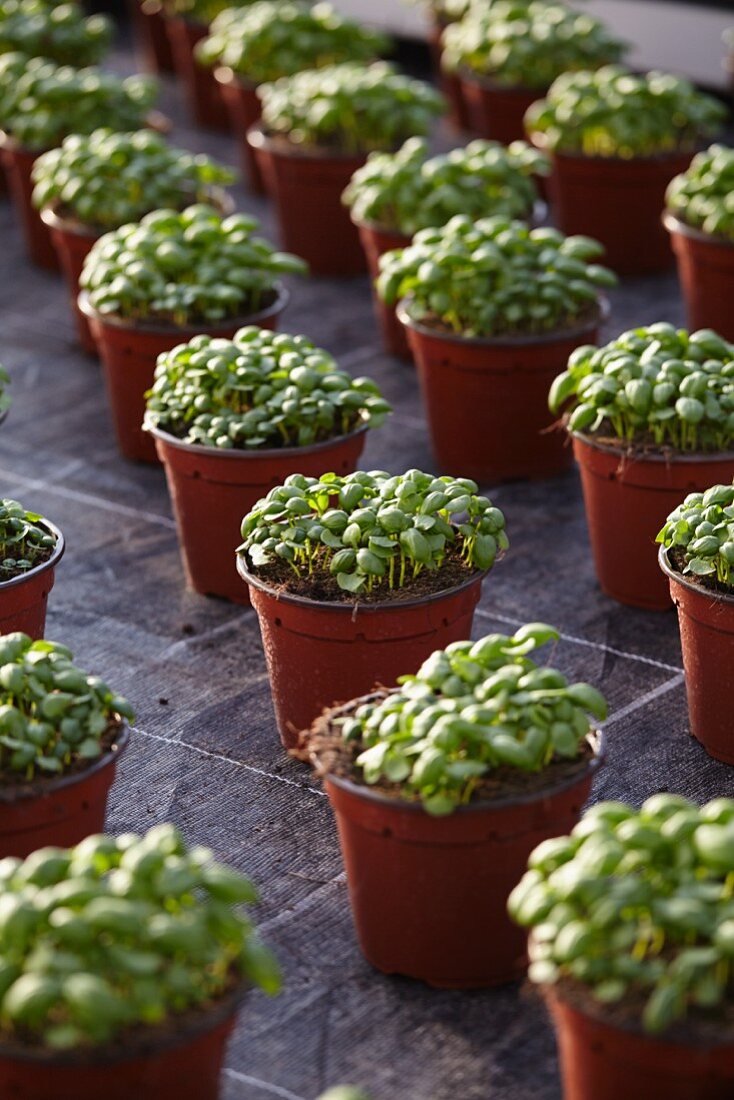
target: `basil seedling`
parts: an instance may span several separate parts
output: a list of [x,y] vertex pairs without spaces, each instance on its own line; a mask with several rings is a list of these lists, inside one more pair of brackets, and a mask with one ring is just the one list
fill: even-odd
[[256,0],[163,0],[163,9],[166,14],[181,17],[189,21],[207,26],[225,9],[238,8],[245,8]]
[[401,74],[389,63],[376,62],[370,65],[347,63],[301,72],[261,86],[258,90],[262,103],[262,120],[265,130],[272,135],[281,135],[301,147],[323,147],[339,152],[357,153],[395,148],[409,137],[426,134],[435,118],[443,112],[445,104],[439,93],[425,83]]
[[274,300],[279,275],[290,273],[305,274],[307,266],[297,257],[277,251],[264,239],[255,235],[260,223],[250,215],[236,214],[226,217],[207,204],[197,204],[180,211],[161,209],[144,216],[139,223],[126,224],[96,240],[86,259],[79,284],[89,292],[90,304],[101,313],[137,320],[155,319],[183,326],[199,322],[211,322],[258,311]]
[[59,64],[88,65],[99,63],[108,50],[112,35],[112,22],[107,16],[100,14],[85,16],[83,10],[75,3],[48,4],[40,0],[0,0],[0,54],[17,51],[32,57],[44,57]]
[[602,802],[592,807],[570,835],[542,842],[530,856],[528,871],[509,898],[509,913],[519,925],[533,929],[530,939],[530,980],[548,986],[564,980],[586,987],[601,1005],[620,1003],[633,1008],[642,998],[641,1023],[648,1032],[661,1032],[679,1020],[726,1011],[734,995],[732,960],[734,953],[734,904],[731,897],[734,878],[734,800],[722,797],[701,807],[674,794],[655,794],[638,810],[619,802]]
[[138,220],[147,213],[162,208],[180,209],[211,197],[213,187],[234,182],[235,173],[204,155],[170,147],[160,135],[148,129],[127,133],[117,133],[109,129],[99,129],[88,135],[75,134],[66,137],[60,146],[41,155],[34,164],[32,175],[34,183],[33,202],[39,208],[53,206],[61,215],[77,219],[85,225],[104,231]]
[[58,775],[79,762],[95,760],[103,753],[101,738],[120,727],[123,718],[133,719],[132,709],[126,700],[112,691],[100,677],[89,675],[74,665],[71,651],[64,646],[48,641],[33,641],[22,632],[0,636],[0,774],[17,773],[25,779],[32,779],[36,773]]
[[334,358],[305,337],[279,334],[252,326],[241,329],[232,341],[201,335],[159,356],[154,384],[147,397],[146,422],[190,443],[229,449],[301,447],[351,433],[362,424],[378,427],[391,410],[376,384],[367,378],[354,378],[339,369]]
[[704,492],[689,494],[680,506],[670,514],[657,539],[668,551],[680,550],[683,562],[683,572],[714,580],[723,585],[734,588],[734,485],[715,485]]
[[531,229],[527,224],[500,217],[484,218],[476,222],[464,215],[453,218],[443,227],[418,231],[409,247],[382,255],[376,289],[388,306],[405,297],[412,318],[432,327],[472,336],[527,334],[566,329],[598,313],[598,287],[615,285],[616,277],[607,269],[591,261],[604,252],[600,243],[581,236],[566,237],[554,228]]
[[686,172],[674,177],[667,188],[666,197],[667,208],[687,225],[700,229],[705,233],[734,241],[734,203],[731,198],[734,191],[734,150],[718,143],[695,156]]
[[256,903],[258,895],[248,878],[214,861],[206,847],[188,847],[175,826],[163,823],[141,836],[128,833],[118,837],[92,834],[72,849],[42,848],[23,860],[8,857],[0,863],[0,960],[0,1039],[58,1050],[111,1044],[123,1030],[155,1028],[199,1006],[203,1010],[245,981],[274,994],[281,986],[276,962],[257,937],[249,920],[232,905]]
[[670,447],[681,452],[712,452],[730,450],[734,433],[734,347],[709,329],[690,334],[665,322],[627,331],[603,347],[581,346],[572,353],[567,370],[557,377],[550,391],[549,406],[555,414],[564,409],[567,427],[572,431],[587,431],[638,446]]
[[596,157],[643,157],[684,150],[694,150],[703,140],[719,131],[727,115],[725,106],[713,97],[699,92],[689,80],[655,71],[637,75],[619,66],[610,65],[593,72],[568,72],[558,77],[548,91],[547,98],[534,103],[525,115],[527,132],[541,135],[546,146],[553,150]]
[[227,8],[213,21],[207,38],[196,46],[196,57],[205,66],[223,65],[227,67],[250,83],[259,84],[310,69],[322,68],[348,61],[370,61],[389,49],[390,43],[386,37],[345,17],[328,3],[320,2],[311,7],[292,0],[262,0],[244,8]]
[[600,20],[557,3],[549,3],[544,0],[495,0],[488,5],[470,4],[464,17],[448,26],[443,35],[442,65],[450,71],[464,71],[479,79],[486,78],[503,85],[545,89],[561,74],[570,70],[591,69],[618,60],[625,50],[624,44],[614,37]]
[[539,646],[559,638],[556,629],[535,622],[521,627],[511,638],[497,633],[474,642],[462,640],[432,654],[415,675],[402,676],[399,688],[380,701],[361,704],[350,717],[334,719],[345,742],[353,744],[355,773],[367,784],[396,784],[403,797],[420,800],[426,812],[442,816],[471,801],[484,777],[502,767],[537,773],[555,760],[578,758],[591,727],[588,715],[600,720],[606,717],[606,703],[597,690],[583,683],[570,684],[560,672],[538,665],[527,655]]
[[12,499],[1,499],[0,504],[0,581],[8,580],[27,572],[47,560],[56,545],[56,537],[44,526],[41,516],[25,510],[22,505]]
[[157,94],[156,83],[147,77],[137,76],[123,78],[92,68],[75,69],[70,66],[60,66],[40,57],[30,58],[21,52],[0,55],[0,128],[8,133],[22,147],[37,152],[57,146],[69,134],[88,134],[104,126],[121,131],[134,130],[142,126]]
[[357,170],[342,199],[351,208],[353,220],[411,236],[421,229],[445,225],[452,217],[461,214],[473,219],[496,215],[512,218],[529,218],[539,195],[532,175],[546,175],[549,170],[547,157],[524,142],[518,141],[506,147],[495,141],[474,140],[463,148],[428,158],[428,142],[422,138],[411,138],[395,153],[372,153],[363,167]]
[[477,484],[466,478],[438,477],[416,470],[393,476],[382,471],[356,472],[342,477],[329,472],[318,479],[293,473],[284,484],[271,490],[242,520],[242,544],[237,552],[245,554],[256,570],[278,561],[288,563],[295,577],[335,577],[339,588],[352,594],[407,588],[425,570],[440,570],[449,555],[460,558],[469,571],[491,569],[499,552],[509,547],[503,513],[478,492]]

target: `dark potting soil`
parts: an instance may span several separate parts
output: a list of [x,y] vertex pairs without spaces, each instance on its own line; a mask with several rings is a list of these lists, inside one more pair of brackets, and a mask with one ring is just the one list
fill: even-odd
[[[0,803],[13,801],[17,798],[30,798],[48,794],[61,781],[71,776],[81,775],[100,762],[101,756],[91,760],[73,757],[71,762],[61,773],[49,774],[38,770],[31,780],[26,778],[25,773],[7,772],[0,771]],[[103,757],[113,751],[123,726],[119,722],[110,725],[100,739],[100,745]]]
[[734,1041],[734,1002],[729,1001],[719,1008],[707,1010],[698,1006],[691,1006],[686,1017],[676,1022],[664,1031],[651,1036],[642,1026],[642,1015],[648,996],[640,990],[629,990],[620,1001],[612,1004],[602,1004],[594,997],[590,988],[570,979],[563,979],[550,989],[575,1010],[610,1026],[674,1044],[690,1046],[731,1045]]
[[50,548],[39,550],[35,564],[32,569],[3,569],[0,575],[0,584],[19,577],[30,577],[35,570],[46,563],[51,557],[56,550],[56,546]]
[[698,587],[729,597],[734,599],[734,586],[721,583],[714,576],[700,575],[684,572],[686,563],[684,547],[673,547],[668,553],[669,559],[674,568],[685,580]]
[[352,605],[356,608],[361,605],[392,604],[417,600],[448,592],[471,579],[481,575],[481,571],[467,565],[456,550],[449,550],[440,568],[436,570],[423,570],[416,579],[408,582],[401,588],[389,589],[384,581],[374,586],[372,592],[362,591],[356,596],[339,588],[336,578],[328,573],[320,573],[298,578],[289,564],[279,560],[257,569],[252,568],[248,563],[251,573],[278,593],[296,595],[316,602],[335,602]]
[[[311,730],[302,732],[300,745],[290,753],[297,758],[311,764],[320,777],[332,774],[397,800],[419,804],[421,798],[405,791],[401,784],[382,779],[377,784],[366,784],[354,761],[366,747],[361,741],[344,742],[339,726],[334,723],[334,717],[350,715],[356,707],[348,705],[327,712],[314,722]],[[516,797],[522,798],[538,793],[547,793],[583,775],[596,752],[596,734],[581,745],[579,757],[572,760],[555,758],[539,772],[526,772],[510,766],[503,766],[478,779],[472,791],[470,804],[507,800]],[[386,698],[389,692],[385,690],[363,698],[358,702],[377,701]]]

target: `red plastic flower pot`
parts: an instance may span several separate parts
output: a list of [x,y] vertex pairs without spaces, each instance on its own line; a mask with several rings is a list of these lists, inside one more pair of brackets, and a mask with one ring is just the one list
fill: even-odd
[[144,67],[155,73],[161,74],[174,72],[173,59],[170,42],[168,36],[162,6],[157,0],[128,0],[127,6],[137,46],[143,58]]
[[731,305],[734,300],[734,243],[723,238],[712,236],[687,225],[667,211],[663,217],[663,223],[669,234],[676,261],[690,329],[711,328],[727,340],[734,340],[734,312]]
[[214,71],[214,77],[219,87],[221,96],[230,117],[231,129],[235,136],[239,148],[243,179],[247,180],[251,191],[258,194],[265,193],[265,187],[255,153],[247,137],[249,129],[260,121],[261,113],[261,104],[255,84],[247,83],[229,68],[219,68]]
[[366,959],[378,970],[420,979],[438,987],[464,988],[497,985],[520,977],[526,965],[526,935],[507,915],[507,898],[526,868],[529,854],[540,841],[568,833],[578,821],[601,757],[599,749],[584,771],[572,779],[541,791],[461,807],[448,816],[433,817],[417,805],[332,775],[325,776],[325,785],[336,816],[357,936]]
[[560,1058],[564,1100],[647,1100],[730,1100],[734,1093],[734,1045],[715,1045],[709,1041],[685,1044],[650,1036],[641,1031],[616,1026],[604,1020],[601,1014],[592,1016],[573,1007],[555,992],[549,991],[546,996],[556,1029]]
[[9,191],[23,232],[28,258],[39,267],[52,271],[59,271],[59,262],[49,231],[32,202],[33,184],[31,173],[36,160],[40,153],[28,150],[17,145],[10,135],[0,132],[0,159],[4,168]]
[[225,450],[186,443],[157,428],[148,429],[155,438],[158,455],[164,466],[177,524],[183,564],[189,585],[201,594],[218,596],[242,604],[249,604],[248,590],[237,575],[235,551],[241,540],[240,529],[243,516],[272,488],[281,484],[294,471],[316,478],[327,471],[344,474],[354,471],[364,445],[366,430],[365,425],[350,435],[322,442],[309,447],[251,451]]
[[250,588],[250,599],[258,615],[278,728],[285,747],[295,747],[300,730],[307,729],[324,708],[365,694],[377,685],[392,686],[400,675],[416,671],[433,651],[469,636],[484,574],[478,574],[457,587],[419,599],[370,604],[317,601],[273,589],[251,573],[241,555],[237,561],[238,571]]
[[166,16],[165,21],[171,47],[175,71],[184,86],[191,114],[196,124],[202,127],[226,132],[230,132],[230,119],[212,70],[198,63],[195,53],[195,45],[209,34],[208,27],[204,24],[177,16]]
[[[556,225],[563,233],[588,235],[602,243],[605,249],[603,263],[622,275],[650,274],[666,270],[673,266],[673,254],[668,236],[661,222],[667,185],[674,176],[687,170],[693,153],[674,153],[651,157],[637,157],[630,159],[576,155],[550,151],[551,171],[548,187]],[[544,149],[542,135],[530,135],[537,146]]]
[[398,317],[405,327],[417,368],[434,452],[442,472],[487,483],[522,478],[543,478],[558,474],[572,464],[572,454],[562,433],[552,430],[553,418],[548,409],[548,392],[555,377],[564,370],[571,352],[582,343],[595,343],[604,310],[600,308],[600,317],[573,330],[523,337],[467,338],[429,328],[412,319],[406,301],[398,305]]
[[670,513],[690,492],[703,491],[713,484],[730,482],[734,476],[734,453],[709,455],[629,456],[621,448],[598,443],[590,437],[574,432],[573,439],[574,455],[579,465],[589,534],[598,581],[603,592],[622,603],[650,610],[666,610],[671,607],[667,583],[658,570],[656,537]]
[[161,1024],[126,1035],[125,1040],[97,1050],[93,1048],[64,1052],[0,1045],[0,1096],[17,1100],[116,1100],[217,1100],[220,1094],[219,1080],[227,1043],[245,990],[241,989],[223,998],[208,1009],[185,1016],[168,1030]]
[[267,137],[260,127],[254,126],[248,132],[248,140],[255,153],[269,195],[276,207],[282,248],[307,260],[312,274],[327,276],[349,276],[364,273],[366,265],[357,230],[341,200],[342,194],[355,171],[365,163],[366,155],[336,155],[327,151],[301,150],[286,140]]
[[405,360],[412,361],[412,356],[403,325],[398,319],[394,308],[386,305],[377,295],[374,285],[379,273],[379,259],[385,253],[391,250],[407,247],[412,239],[408,236],[367,223],[356,223],[372,284],[372,294],[375,311],[382,337],[383,346],[388,353]]
[[734,596],[708,589],[672,568],[666,549],[662,546],[659,551],[659,564],[670,586],[670,595],[677,609],[685,674],[689,716],[691,731],[710,756],[729,764],[734,764]]
[[56,544],[48,560],[25,573],[0,583],[0,636],[20,631],[37,640],[44,637],[48,596],[54,584],[56,567],[64,554],[65,542],[61,531],[47,519],[43,519],[41,525],[49,530],[56,538]]
[[40,211],[40,217],[50,233],[52,244],[56,251],[60,265],[69,288],[79,343],[86,352],[95,355],[96,347],[87,319],[78,306],[79,282],[85,259],[100,234],[76,222],[60,218],[52,208],[46,208]]
[[469,129],[483,138],[509,144],[514,141],[526,139],[524,116],[530,105],[543,97],[546,90],[507,85],[480,78],[463,70],[459,75],[462,98],[466,106]]
[[[23,790],[0,785],[0,858],[11,856],[23,858],[39,848],[49,845],[65,847],[73,846],[89,835],[103,831],[109,791],[114,781],[117,761],[129,742],[129,728],[124,724],[112,748],[85,770],[53,779],[45,778]],[[0,1096],[16,1095],[0,1089]]]
[[447,72],[442,65],[442,56],[443,52],[442,35],[448,23],[434,16],[428,31],[428,43],[441,91],[446,99],[449,106],[448,118],[457,129],[466,130],[470,128],[468,112],[462,91],[461,82],[455,74]]
[[280,286],[274,301],[258,313],[232,318],[213,326],[205,323],[182,327],[169,325],[139,324],[99,313],[91,304],[85,291],[78,298],[79,307],[88,320],[103,366],[118,446],[123,457],[136,461],[156,463],[157,458],[154,440],[142,427],[145,409],[145,394],[153,384],[156,362],[159,355],[199,334],[206,334],[213,337],[232,338],[242,326],[253,324],[269,329],[276,328],[278,318],[288,299],[288,292]]

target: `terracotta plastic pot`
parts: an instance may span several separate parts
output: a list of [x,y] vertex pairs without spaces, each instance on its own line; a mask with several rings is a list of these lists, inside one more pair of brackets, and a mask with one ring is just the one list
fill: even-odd
[[668,610],[671,605],[666,581],[658,569],[656,537],[670,513],[690,492],[703,491],[713,484],[730,482],[734,476],[734,453],[709,455],[628,457],[620,448],[603,445],[576,432],[573,438],[574,455],[579,465],[589,534],[598,581],[603,592],[622,603],[650,610]]
[[64,553],[65,543],[62,531],[44,517],[41,525],[49,530],[56,538],[56,544],[50,558],[45,562],[26,573],[0,583],[0,636],[20,631],[37,640],[44,637],[48,595],[53,587],[55,579],[55,570]]
[[24,237],[28,258],[39,267],[52,271],[59,271],[59,262],[49,232],[32,202],[33,184],[31,173],[36,160],[41,152],[28,150],[17,145],[10,136],[0,131],[0,155],[8,186]]
[[143,58],[145,68],[155,73],[172,73],[174,69],[172,52],[161,4],[156,0],[128,0],[128,9],[137,47]]
[[253,324],[269,329],[276,329],[278,317],[288,300],[288,291],[279,286],[275,302],[257,313],[230,319],[217,325],[198,324],[182,327],[149,324],[138,325],[113,317],[100,314],[91,304],[86,291],[80,294],[78,300],[79,308],[88,320],[98,353],[102,361],[118,446],[122,455],[131,460],[156,463],[157,458],[154,440],[142,427],[145,408],[145,394],[152,385],[158,355],[199,334],[206,334],[213,337],[232,338],[242,326]]
[[550,991],[546,995],[556,1029],[560,1058],[564,1100],[677,1100],[730,1100],[734,1093],[734,1045],[718,1046],[705,1043],[680,1044],[630,1029],[623,1029],[594,1016],[583,1013]]
[[508,144],[514,141],[526,139],[524,116],[530,105],[545,96],[545,90],[503,85],[487,79],[480,79],[463,70],[459,75],[459,83],[468,121],[468,128],[483,138]]
[[462,807],[448,816],[432,817],[416,803],[408,803],[330,774],[324,782],[336,815],[353,915],[360,945],[368,961],[381,971],[422,979],[433,986],[461,988],[496,985],[520,977],[526,965],[526,933],[511,922],[507,912],[507,897],[522,876],[532,849],[545,839],[568,833],[578,821],[601,756],[599,750],[584,772],[572,780],[540,792]]
[[[589,235],[605,246],[604,264],[623,275],[642,275],[666,270],[673,266],[673,254],[668,236],[661,223],[667,185],[674,176],[687,170],[693,153],[674,153],[655,157],[626,159],[611,157],[591,157],[550,151],[552,167],[548,185],[556,225],[563,233]],[[530,135],[537,146],[544,149],[542,135]]]
[[467,477],[486,483],[522,478],[541,478],[556,475],[572,464],[572,454],[562,433],[552,430],[553,418],[548,409],[548,392],[555,377],[564,370],[571,352],[582,343],[595,343],[601,317],[574,330],[532,337],[466,338],[436,331],[411,319],[407,302],[398,303],[398,317],[405,327],[417,368],[434,452],[442,472]]
[[676,261],[690,329],[711,328],[727,340],[734,340],[734,312],[731,305],[734,300],[734,243],[723,238],[718,238],[688,226],[667,211],[663,217],[663,223],[669,234]]
[[248,130],[259,122],[261,115],[261,104],[255,85],[246,83],[229,68],[219,68],[214,71],[214,76],[220,90],[220,94],[230,117],[231,129],[238,143],[243,179],[247,181],[251,190],[259,195],[265,192],[265,186],[255,153],[247,137]]
[[[0,858],[11,856],[23,858],[39,848],[49,845],[64,847],[74,846],[88,835],[103,832],[108,794],[114,780],[117,761],[129,742],[129,729],[126,724],[120,731],[115,746],[84,771],[44,782],[43,794],[26,792],[20,796],[9,787],[0,787]],[[4,1092],[0,1087],[0,1096],[16,1094]],[[3,1079],[0,1069],[0,1085]]]
[[365,163],[365,155],[334,155],[326,151],[319,153],[298,150],[284,139],[276,140],[267,137],[259,126],[254,126],[248,132],[248,140],[255,153],[269,195],[276,207],[282,247],[306,260],[313,275],[346,276],[361,274],[366,270],[366,263],[356,228],[351,221],[347,208],[342,204],[341,197],[354,172]]
[[403,325],[398,319],[394,308],[386,305],[377,295],[374,284],[379,274],[379,258],[390,250],[408,247],[411,237],[372,224],[356,223],[371,280],[373,303],[385,350],[390,354],[412,362],[412,355]]
[[37,1052],[17,1046],[0,1048],[0,1095],[17,1100],[99,1100],[179,1100],[217,1100],[220,1094],[219,1080],[227,1043],[235,1022],[239,1005],[245,994],[243,988],[224,998],[207,1012],[192,1014],[188,1024],[185,1017],[174,1032],[152,1027],[148,1036],[143,1032],[109,1048],[64,1052]]
[[166,16],[165,22],[171,47],[175,71],[184,86],[191,114],[196,124],[202,127],[226,132],[230,132],[230,119],[212,70],[198,63],[194,49],[197,43],[208,35],[209,31],[205,24],[175,16]]
[[189,585],[201,594],[219,596],[240,604],[249,604],[248,590],[237,575],[235,551],[241,540],[240,529],[243,516],[272,488],[280,484],[295,471],[315,478],[326,472],[344,474],[354,471],[365,442],[366,425],[348,436],[319,443],[309,447],[247,452],[188,444],[157,428],[148,429],[155,438],[158,455],[164,466],[177,523],[183,564]]
[[659,549],[659,564],[669,583],[671,597],[677,609],[685,674],[689,716],[691,731],[710,756],[734,765],[734,596],[709,590],[675,570],[671,565],[665,547]]
[[324,708],[365,694],[377,685],[392,686],[401,674],[414,672],[434,650],[469,636],[484,574],[479,574],[455,588],[420,599],[388,602],[381,604],[359,604],[317,601],[274,590],[251,573],[241,555],[237,561],[238,572],[250,587],[250,599],[258,615],[277,723],[284,746],[295,747],[300,730],[307,729]]
[[50,207],[40,211],[41,220],[48,227],[59,262],[69,288],[79,343],[86,352],[92,354],[96,353],[96,345],[90,330],[87,319],[78,306],[79,282],[85,259],[96,240],[99,238],[99,234],[85,226],[62,219]]
[[447,23],[434,16],[428,31],[428,42],[434,66],[441,90],[449,106],[449,121],[457,128],[463,130],[469,130],[469,117],[460,82],[457,76],[446,71],[442,65],[442,56],[443,52],[442,37]]

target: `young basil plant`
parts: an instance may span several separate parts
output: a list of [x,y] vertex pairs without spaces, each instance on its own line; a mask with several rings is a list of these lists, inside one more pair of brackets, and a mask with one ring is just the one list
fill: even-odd
[[89,135],[69,135],[60,146],[41,155],[35,162],[32,173],[34,183],[33,202],[38,208],[51,207],[63,216],[74,218],[86,226],[105,231],[136,221],[149,212],[163,208],[182,209],[194,202],[202,202],[212,198],[214,187],[234,182],[234,172],[205,156],[170,147],[162,136],[148,129],[127,133],[117,133],[109,129],[100,129]]
[[102,753],[101,737],[122,725],[122,718],[133,719],[132,709],[126,700],[113,692],[101,678],[88,674],[74,665],[72,652],[64,646],[48,641],[34,641],[22,632],[0,636],[0,776],[12,773],[30,781],[36,774],[58,775],[77,763],[98,759]]
[[668,209],[685,224],[711,235],[725,238],[734,243],[734,203],[731,198],[734,193],[734,150],[718,143],[695,155],[687,171],[678,175],[670,182],[666,192],[666,204]]
[[564,73],[551,85],[546,98],[533,104],[526,113],[525,122],[528,133],[542,136],[543,143],[549,149],[595,157],[630,158],[693,150],[706,138],[716,134],[721,128],[727,116],[725,105],[713,97],[699,92],[690,81],[654,70],[640,76],[618,66],[608,66],[593,72]]
[[431,654],[416,674],[400,678],[400,687],[380,701],[361,704],[351,717],[335,719],[345,741],[354,743],[357,751],[354,764],[356,773],[366,784],[396,784],[407,799],[420,799],[426,812],[437,815],[449,814],[481,792],[482,778],[503,767],[536,773],[556,761],[579,758],[591,728],[588,714],[599,720],[606,718],[606,703],[598,691],[586,683],[569,683],[559,671],[537,665],[528,655],[541,645],[560,638],[555,628],[534,622],[520,628],[511,638],[497,633],[474,642],[461,640]]
[[364,166],[356,171],[343,196],[344,203],[351,208],[352,219],[412,237],[420,229],[445,225],[452,217],[461,214],[474,219],[494,215],[528,220],[539,196],[533,175],[546,175],[549,170],[548,158],[524,142],[518,141],[507,147],[495,141],[476,140],[461,148],[429,158],[427,141],[423,138],[411,138],[395,153],[372,153]]
[[279,79],[309,69],[321,68],[349,61],[370,61],[390,49],[389,40],[384,36],[345,17],[328,3],[320,2],[311,7],[294,0],[260,0],[247,7],[226,9],[211,24],[209,36],[198,44],[195,52],[200,63],[206,66],[220,65],[227,67],[250,84],[258,84]]
[[443,33],[442,65],[449,71],[464,72],[480,81],[486,79],[505,86],[544,90],[561,74],[572,70],[591,69],[619,60],[626,46],[613,36],[603,23],[590,15],[573,10],[562,4],[536,0],[496,0],[491,3],[470,5],[464,18],[449,25]]
[[75,3],[48,4],[40,0],[0,0],[0,54],[17,51],[32,57],[43,57],[60,64],[70,64],[81,66],[96,64],[102,60],[110,45],[112,33],[112,22],[107,16],[100,14],[85,16],[83,10]]
[[625,332],[603,347],[581,346],[570,357],[567,370],[553,381],[548,403],[555,414],[565,410],[567,429],[616,438],[630,445],[668,447],[681,452],[710,452],[731,450],[734,433],[734,347],[709,329],[690,333],[663,322]]
[[277,963],[257,937],[249,920],[236,906],[257,902],[258,894],[248,877],[214,861],[209,848],[187,846],[176,826],[163,823],[141,836],[129,833],[120,836],[92,835],[71,849],[43,847],[23,860],[9,857],[0,862],[0,1039],[58,1051],[113,1044],[122,1032],[144,1034],[147,1029],[159,1029],[198,1008],[203,1011],[244,982],[275,994],[281,985]]
[[79,284],[89,292],[90,304],[101,313],[137,320],[153,319],[183,326],[199,322],[212,322],[256,312],[274,302],[280,274],[304,274],[308,270],[304,262],[291,254],[275,251],[267,241],[255,235],[260,223],[252,216],[240,213],[225,217],[208,204],[197,204],[180,211],[161,209],[144,216],[139,223],[127,224],[98,238],[86,259]]
[[343,477],[330,472],[318,479],[297,474],[287,477],[285,484],[272,489],[243,519],[241,531],[243,542],[238,550],[256,570],[266,570],[270,563],[287,562],[296,578],[334,576],[340,589],[355,594],[408,588],[424,570],[440,570],[450,555],[461,560],[470,572],[491,569],[499,552],[509,547],[503,513],[486,497],[478,495],[478,485],[469,479],[433,476],[415,469],[396,476],[380,471],[351,473]]
[[93,68],[78,69],[59,65],[39,57],[31,58],[21,52],[0,55],[0,128],[9,134],[21,147],[33,151],[41,151],[57,146],[70,134],[88,134],[102,127],[123,131],[134,130],[142,126],[157,94],[157,84],[148,77],[138,76],[124,78]]
[[509,898],[509,913],[519,925],[531,928],[529,979],[546,987],[565,980],[586,988],[600,1005],[641,1002],[641,1023],[648,1032],[659,1033],[680,1020],[695,1020],[728,1010],[733,998],[734,920],[734,800],[722,797],[701,807],[675,794],[654,794],[638,810],[619,802],[602,802],[592,807],[570,835],[543,841],[530,856],[529,869]]
[[715,485],[704,492],[689,494],[680,506],[670,514],[657,539],[668,551],[680,549],[684,563],[683,572],[715,581],[734,590],[734,485]]
[[604,252],[600,243],[583,236],[565,237],[554,228],[531,229],[527,224],[501,217],[486,218],[473,222],[470,216],[455,216],[443,227],[419,231],[408,248],[388,252],[381,257],[377,289],[381,298],[390,306],[405,298],[411,318],[429,326],[469,336],[520,335],[567,329],[599,314],[598,287],[615,285],[617,279],[610,270],[590,261]]
[[353,378],[339,369],[334,357],[303,336],[290,336],[251,326],[241,329],[232,341],[201,335],[158,357],[154,385],[147,396],[146,424],[161,429],[189,443],[228,449],[255,449],[302,447],[351,433],[362,425],[379,426],[391,409],[375,383],[367,378]]
[[208,27],[217,16],[226,9],[237,8],[245,8],[257,0],[163,0],[164,14],[181,17],[190,22]]
[[27,572],[46,561],[50,556],[56,544],[56,538],[44,524],[41,515],[27,511],[16,501],[3,498],[0,502],[0,581],[6,581]]
[[347,63],[302,72],[260,86],[257,91],[262,101],[262,120],[265,131],[274,136],[282,136],[294,144],[307,148],[318,147],[356,154],[396,148],[410,136],[427,134],[434,119],[445,110],[442,96],[426,83],[401,74],[387,62],[376,62],[370,65]]

